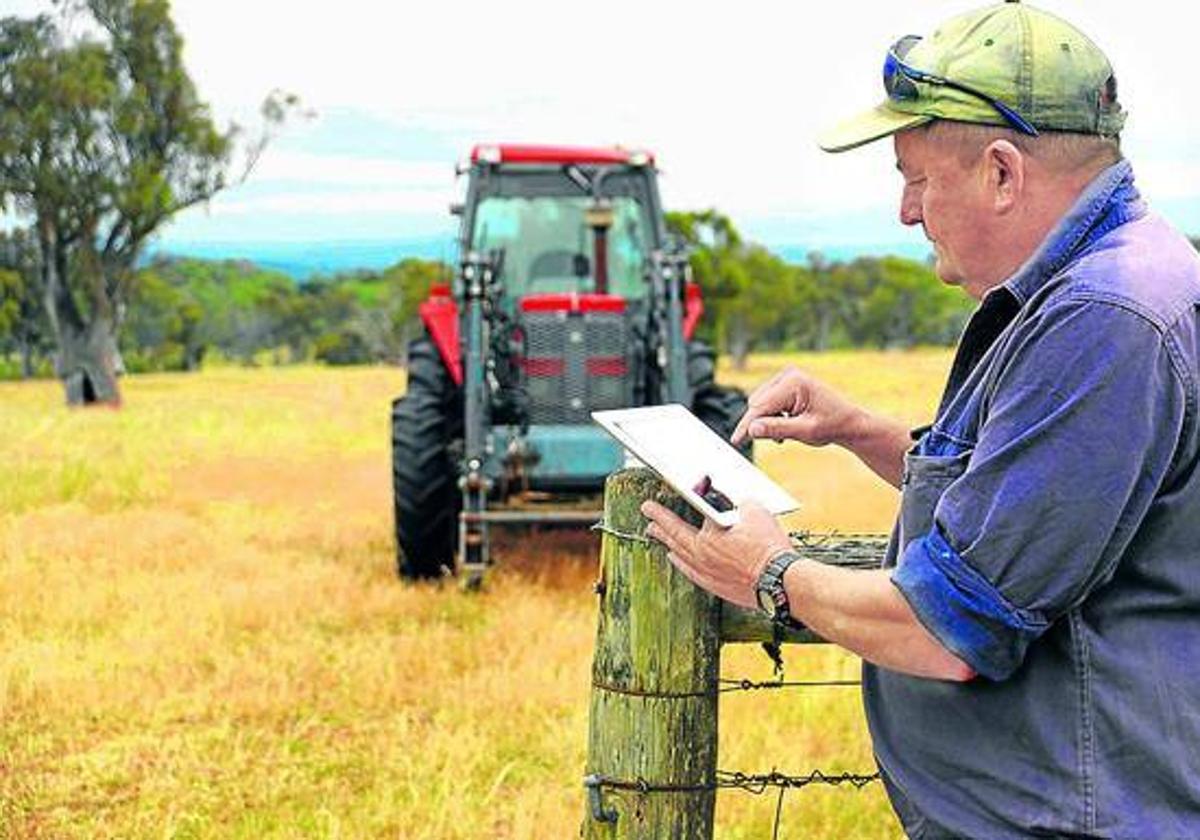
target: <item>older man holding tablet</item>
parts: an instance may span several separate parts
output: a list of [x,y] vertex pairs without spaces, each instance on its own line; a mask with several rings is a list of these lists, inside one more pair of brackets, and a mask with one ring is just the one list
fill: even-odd
[[1200,262],[1189,242],[1146,207],[1117,141],[1125,116],[1110,63],[1091,40],[1068,23],[1022,3],[1008,2],[946,20],[928,37],[901,37],[884,55],[885,102],[822,137],[822,147],[835,152],[892,136],[901,178],[900,221],[922,226],[935,251],[937,275],[980,301],[960,343],[936,419],[916,432],[859,408],[800,371],[788,369],[755,391],[735,435],[844,446],[903,494],[897,524],[881,569],[862,572],[821,565],[797,554],[770,512],[744,503],[737,526],[693,528],[652,502],[642,508],[676,566],[700,586],[734,603],[753,608],[766,592],[789,615],[864,658],[864,699],[877,760],[895,809],[912,837],[1200,837],[1200,567]]

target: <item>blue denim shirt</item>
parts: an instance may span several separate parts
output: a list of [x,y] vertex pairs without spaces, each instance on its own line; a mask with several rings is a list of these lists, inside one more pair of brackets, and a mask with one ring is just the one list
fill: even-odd
[[1200,446],[1196,417],[1200,364],[1200,261],[1190,243],[1145,208],[1124,161],[1098,175],[1022,269],[985,297],[966,329],[935,421],[906,457],[900,515],[884,565],[894,566],[893,581],[927,629],[980,675],[964,684],[916,678],[866,665],[864,696],[878,762],[902,822],[911,836],[1026,837],[1037,834],[1132,838],[1200,838]]

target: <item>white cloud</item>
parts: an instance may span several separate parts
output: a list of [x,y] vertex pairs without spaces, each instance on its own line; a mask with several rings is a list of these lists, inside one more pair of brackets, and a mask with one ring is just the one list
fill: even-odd
[[268,214],[275,216],[304,215],[355,216],[361,214],[395,213],[400,214],[435,214],[446,209],[448,203],[441,191],[404,189],[400,190],[348,190],[329,193],[289,192],[251,198],[219,198],[213,201],[209,212],[213,217],[234,216],[257,216]]
[[1135,160],[1135,172],[1139,188],[1150,200],[1159,199],[1170,199],[1193,198],[1200,204],[1200,160],[1183,160],[1171,158],[1164,159],[1148,157],[1141,160]]
[[388,158],[365,158],[342,155],[329,155],[283,150],[268,149],[259,162],[253,174],[255,184],[272,181],[299,182],[314,185],[372,186],[380,188],[395,187],[447,189],[454,179],[451,164],[399,160]]
[[[983,5],[984,0],[951,0],[914,4],[867,0],[827,4],[754,0],[735,5],[648,3],[643,0],[610,0],[581,22],[560,3],[541,0],[379,3],[375,0],[305,3],[276,0],[173,0],[173,13],[185,40],[189,70],[219,116],[250,123],[261,96],[276,87],[296,92],[319,113],[348,108],[394,127],[398,138],[418,131],[450,138],[462,155],[475,140],[504,140],[645,146],[656,150],[664,172],[663,193],[673,207],[717,206],[739,218],[812,218],[893,207],[899,188],[886,142],[848,155],[826,156],[814,147],[818,129],[881,98],[879,71],[886,46],[900,34],[928,31],[946,17]],[[1150,198],[1200,196],[1200,129],[1191,107],[1196,13],[1190,5],[1148,0],[1131,7],[1125,0],[1039,0],[1038,6],[1066,17],[1091,35],[1113,59],[1130,116],[1124,142]],[[374,209],[430,207],[439,216],[453,195],[452,160],[373,153],[365,159],[343,150],[330,156],[304,146],[304,132],[295,130],[266,155],[252,180],[257,192],[278,184],[276,199],[233,195],[227,208],[348,215],[355,202]],[[296,190],[301,181],[343,197],[315,199]],[[8,0],[0,8],[28,12],[51,4]]]

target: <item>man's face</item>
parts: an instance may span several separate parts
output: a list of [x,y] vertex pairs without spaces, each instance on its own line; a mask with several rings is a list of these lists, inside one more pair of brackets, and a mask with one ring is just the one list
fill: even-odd
[[922,128],[900,132],[894,138],[897,166],[904,180],[899,219],[906,225],[921,224],[936,253],[935,272],[944,283],[961,286],[973,297],[980,298],[987,291],[988,265],[991,243],[990,224],[994,221],[985,201],[984,182],[979,172],[962,164],[954,152],[931,140]]

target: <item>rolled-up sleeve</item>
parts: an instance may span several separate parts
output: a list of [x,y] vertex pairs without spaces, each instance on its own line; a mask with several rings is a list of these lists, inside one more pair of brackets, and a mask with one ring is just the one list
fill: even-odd
[[965,472],[948,486],[935,507],[931,531],[907,543],[892,578],[925,627],[946,647],[987,679],[1002,680],[1018,669],[1030,644],[1058,619],[1108,579],[1169,472],[1185,419],[1188,400],[1167,339],[1155,323],[1121,305],[1095,300],[1070,300],[1048,306],[1015,331]]

